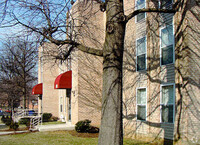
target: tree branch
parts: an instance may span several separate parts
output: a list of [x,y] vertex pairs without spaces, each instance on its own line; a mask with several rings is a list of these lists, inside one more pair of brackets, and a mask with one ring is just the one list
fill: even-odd
[[38,33],[43,36],[48,40],[53,43],[57,45],[63,45],[67,44],[72,45],[72,46],[77,48],[83,52],[94,55],[99,56],[103,57],[101,56],[103,56],[103,52],[102,50],[89,47],[86,46],[77,42],[67,39],[65,40],[60,40],[54,39],[51,35],[47,35],[45,32],[41,32],[38,28],[32,27],[28,25],[24,24],[24,23],[17,19],[17,17],[15,17],[15,19],[18,23],[27,28],[32,30],[33,31]]
[[136,10],[127,16],[126,17],[126,22],[127,22],[131,19],[137,15],[141,13],[148,12],[152,12],[167,13],[174,13],[177,11],[173,9],[160,9],[152,8],[148,8],[146,9],[140,9]]
[[103,51],[98,49],[93,48],[85,46],[81,44],[77,43],[76,47],[83,52],[87,52],[86,53],[98,56],[102,56],[101,57],[103,56]]

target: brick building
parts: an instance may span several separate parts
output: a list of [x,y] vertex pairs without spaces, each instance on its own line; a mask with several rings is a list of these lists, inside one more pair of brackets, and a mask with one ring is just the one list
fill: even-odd
[[[199,78],[200,74],[199,68],[200,64],[199,58],[200,54],[199,49],[199,33],[200,29],[199,20],[199,4],[194,0],[183,0],[178,2],[166,1],[153,1],[137,0],[133,1],[127,0],[123,2],[126,16],[135,9],[148,8],[172,8],[172,3],[177,4],[177,12],[174,14],[160,13],[145,13],[137,15],[128,22],[126,26],[124,62],[123,72],[124,76],[123,81],[123,98],[124,104],[123,108],[124,120],[124,132],[125,136],[152,141],[157,138],[162,138],[172,140],[178,140],[181,138],[192,143],[199,141],[200,131],[198,127],[200,124],[199,116],[200,82]],[[53,66],[55,60],[51,59],[46,63],[39,63],[39,83],[43,83],[42,106],[43,112],[50,112],[59,117],[64,117],[66,121],[71,120],[73,124],[82,119],[91,119],[95,125],[100,123],[100,113],[101,91],[102,81],[101,77],[102,71],[102,59],[89,55],[77,50],[72,53],[71,59]],[[69,27],[72,34],[77,34],[75,39],[88,46],[92,46],[101,49],[104,41],[105,32],[105,14],[99,11],[99,5],[93,3],[85,10],[81,1],[77,1],[73,6],[70,12],[71,16],[75,17],[80,19],[72,21],[69,18],[69,24],[72,23],[81,26],[83,22],[89,26],[81,29]],[[72,86],[63,90],[54,89],[54,84],[56,77],[60,74],[68,71],[72,71]],[[42,47],[42,53],[47,48],[54,46],[47,43]],[[69,110],[71,110],[71,116],[69,120]],[[71,99],[65,94],[71,94]],[[71,68],[69,68],[69,62],[70,60]],[[63,112],[60,110],[64,106]],[[71,109],[68,108],[71,103]]]
[[[58,51],[64,51],[68,49],[67,45],[63,46],[60,48],[53,44],[45,42],[39,49],[38,77],[38,86],[42,86],[40,93],[35,93],[33,89],[33,94],[39,95],[39,112],[46,113],[44,112],[51,113],[55,116],[60,118],[60,120],[70,123],[74,124],[80,120],[89,119],[91,120],[93,125],[100,126],[101,106],[101,98],[102,90],[101,92],[102,80],[101,78],[102,74],[102,58],[98,58],[98,57],[87,54],[75,49],[72,53],[70,57],[65,61],[55,60],[54,55],[58,53]],[[76,2],[73,7],[68,14],[68,33],[67,37],[71,39],[76,39],[80,42],[88,46],[93,46],[102,49],[102,46],[104,38],[104,21],[100,21],[99,17],[103,18],[105,13],[98,11],[99,7],[98,5],[90,5],[87,10],[80,6],[82,3]],[[79,29],[83,22],[86,23],[85,19],[88,19],[87,24],[90,28],[83,27]],[[95,40],[97,37],[101,41],[97,43]],[[89,40],[91,37],[94,38],[94,41]],[[87,33],[84,31],[89,31],[94,33]],[[69,35],[72,33],[76,33],[76,35]],[[78,20],[74,20],[75,16]],[[94,11],[95,15],[92,14]],[[89,11],[90,13],[85,12]]]

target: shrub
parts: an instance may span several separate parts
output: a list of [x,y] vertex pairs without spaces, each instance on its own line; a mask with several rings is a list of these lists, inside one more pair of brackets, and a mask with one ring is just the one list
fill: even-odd
[[99,128],[98,127],[90,126],[90,129],[87,131],[90,133],[99,133]]
[[5,118],[2,120],[4,124],[5,122],[5,125],[10,126],[12,119],[10,116],[5,116],[7,117],[3,117]]
[[52,116],[51,119],[53,121],[58,121],[60,119],[58,117]]
[[88,132],[91,126],[90,125],[91,121],[86,119],[87,120],[79,121],[77,122],[75,126],[75,130],[78,132]]
[[6,121],[6,117],[3,115],[1,119],[1,120],[4,124]]
[[9,126],[10,130],[11,129],[17,130],[19,128],[19,124],[16,122],[14,122],[10,116],[6,116],[8,117],[4,117],[4,119],[2,120],[5,124],[5,125]]
[[19,124],[17,122],[13,122],[13,120],[11,120],[11,124],[9,126],[10,130],[11,129],[17,130],[19,128]]
[[49,122],[52,116],[52,114],[50,113],[43,113],[42,120],[43,118],[43,122]]
[[8,122],[6,121],[10,119],[10,117],[9,116],[5,116],[3,115],[1,119],[2,122],[4,123]]
[[30,118],[22,118],[19,120],[19,124],[25,124],[28,128],[30,125]]

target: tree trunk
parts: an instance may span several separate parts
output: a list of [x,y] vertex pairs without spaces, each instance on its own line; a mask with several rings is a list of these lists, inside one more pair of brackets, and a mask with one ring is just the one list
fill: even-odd
[[123,55],[124,45],[125,27],[125,23],[123,20],[123,7],[122,2],[118,1],[108,1],[106,8],[106,36],[103,51],[103,81],[102,114],[100,131],[99,140],[99,145],[123,145],[123,132],[122,111],[122,71]]

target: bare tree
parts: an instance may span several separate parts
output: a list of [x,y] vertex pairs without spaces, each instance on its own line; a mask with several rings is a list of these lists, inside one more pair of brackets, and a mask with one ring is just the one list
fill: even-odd
[[[169,8],[163,7],[158,7],[158,2],[154,5],[148,5],[147,8],[136,9],[134,8],[129,10],[129,12],[125,15],[124,5],[124,1],[114,0],[98,1],[84,1],[80,3],[77,13],[80,12],[80,13],[71,17],[71,20],[78,21],[80,25],[76,26],[76,30],[69,32],[66,24],[67,18],[66,12],[72,7],[70,1],[62,1],[62,2],[47,0],[30,1],[26,0],[6,0],[3,6],[1,4],[3,19],[0,27],[4,27],[20,25],[31,31],[43,36],[43,40],[47,40],[57,45],[59,51],[60,45],[68,45],[66,51],[61,51],[65,53],[57,53],[56,59],[67,59],[73,50],[77,49],[87,53],[101,57],[103,57],[103,77],[102,116],[99,140],[99,144],[107,144],[112,145],[123,144],[122,113],[122,71],[124,48],[124,41],[127,23],[139,14],[147,12],[162,13],[175,13],[182,10],[183,5],[186,0],[176,1],[173,6]],[[79,41],[81,28],[87,28],[88,24],[89,16],[85,17],[81,16],[85,19],[81,19],[80,16],[82,11],[88,12],[94,3],[99,3],[101,11],[106,11],[106,17],[105,40],[102,49],[101,47],[89,46]],[[7,15],[12,17],[10,19],[6,19]],[[193,0],[192,2],[196,2],[199,7],[198,1]],[[87,29],[83,30],[87,32]]]
[[[13,103],[16,100],[20,101],[22,96],[23,98],[23,107],[26,108],[29,103],[30,89],[31,91],[32,84],[37,78],[37,76],[35,76],[35,69],[37,61],[37,48],[32,42],[28,42],[28,38],[23,39],[17,38],[19,39],[14,39],[6,42],[4,43],[4,47],[1,52],[2,52],[2,54],[0,58],[1,64],[1,80],[4,85],[1,91],[7,94],[8,98],[8,100],[11,99]],[[16,107],[14,106],[12,105],[12,107]]]

